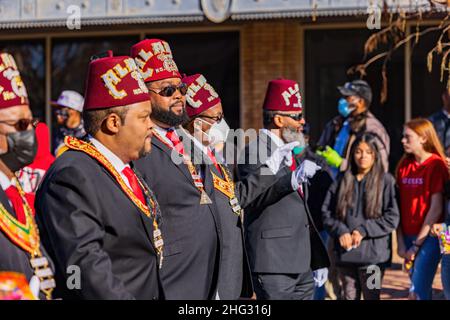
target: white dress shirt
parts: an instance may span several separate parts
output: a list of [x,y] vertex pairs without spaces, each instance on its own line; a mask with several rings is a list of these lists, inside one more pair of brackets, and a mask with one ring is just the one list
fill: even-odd
[[131,189],[128,179],[122,172],[126,167],[130,167],[129,164],[126,164],[116,155],[100,142],[96,139],[90,136],[89,135],[89,139],[96,148],[113,166],[120,174],[122,178],[127,185]]

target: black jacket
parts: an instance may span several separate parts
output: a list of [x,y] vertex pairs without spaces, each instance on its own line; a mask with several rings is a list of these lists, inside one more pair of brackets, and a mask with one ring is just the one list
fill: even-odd
[[307,200],[308,206],[312,216],[314,223],[318,230],[320,232],[324,230],[322,219],[322,206],[329,188],[333,182],[332,174],[330,173],[330,169],[326,162],[324,158],[314,153],[311,147],[307,147],[299,156],[300,163],[305,160],[309,160],[317,164],[321,169],[315,173],[315,174],[308,182],[309,196]]
[[[356,138],[364,133],[369,132],[377,137],[377,145],[380,151],[383,164],[385,171],[387,172],[389,168],[390,138],[386,130],[382,124],[369,110],[366,111],[348,119],[350,126],[350,136],[344,150],[342,157],[344,160],[341,165],[340,171],[344,171],[347,169],[349,161],[351,147]],[[339,115],[328,122],[325,126],[317,145],[322,147],[329,146],[333,149],[336,138],[343,125],[345,119]]]
[[[240,205],[244,210],[244,215],[237,216],[233,211],[230,205],[230,199],[220,191],[215,188],[214,197],[214,203],[220,214],[223,238],[221,252],[221,261],[219,270],[218,285],[219,298],[224,299],[236,299],[240,297],[252,297],[253,291],[250,269],[244,243],[244,233],[242,219],[245,218],[245,209],[259,198],[263,199],[263,204],[269,205],[277,201],[285,195],[293,192],[291,185],[291,172],[281,171],[275,176],[262,174],[264,170],[269,168],[264,165],[261,169],[249,175],[241,181],[235,182],[235,193]],[[204,153],[193,143],[187,146],[187,142],[192,138],[184,135],[183,142],[186,151],[192,149],[193,157],[200,158]],[[217,170],[208,157],[203,157],[204,161],[209,164],[208,169],[217,176],[223,178],[223,173]],[[225,164],[223,167],[231,180],[235,180],[232,171],[234,166]],[[230,147],[234,146],[231,144],[226,144]]]
[[[161,229],[165,237],[165,266],[161,271],[162,282],[167,299],[214,299],[217,290],[221,299],[237,299],[241,296],[250,297],[253,291],[247,258],[243,241],[243,232],[241,219],[232,211],[227,196],[214,189],[211,171],[219,175],[214,166],[208,162],[202,163],[205,159],[201,150],[195,147],[190,137],[182,130],[177,129],[177,133],[182,140],[186,154],[191,154],[198,171],[203,173],[205,189],[213,203],[208,205],[200,205],[200,193],[194,185],[190,174],[186,165],[172,162],[172,150],[156,138],[152,139],[152,153],[135,163],[146,181],[155,192],[161,207],[164,222]],[[236,183],[236,195],[243,209],[260,194],[273,185],[286,184],[286,179],[279,182],[277,178],[253,175],[245,181]],[[271,197],[279,197],[276,193]]]
[[[382,214],[381,218],[371,219],[367,219],[364,214],[364,194],[371,191],[365,188],[366,180],[364,179],[360,182],[355,181],[354,196],[353,195],[354,203],[353,208],[348,210],[344,221],[340,220],[336,215],[337,197],[341,179],[333,183],[329,190],[322,207],[324,227],[335,240],[335,251],[337,264],[344,264],[348,263],[362,265],[379,264],[389,262],[391,258],[391,233],[395,230],[398,225],[400,216],[395,194],[395,180],[388,172],[383,179]],[[347,252],[339,245],[339,237],[346,233],[352,233],[356,228],[364,237],[360,246]]]
[[[145,157],[136,161],[136,167],[155,194],[161,209],[163,220],[161,230],[164,236],[164,265],[160,272],[162,284],[166,299],[172,300],[189,299],[202,300],[213,299],[217,288],[217,280],[221,254],[220,250],[223,239],[220,215],[214,204],[200,204],[200,192],[194,184],[190,172],[185,164],[172,162],[172,149],[167,146],[155,137],[152,137],[152,152]],[[203,180],[205,190],[210,199],[214,198],[212,175],[207,173]],[[202,171],[208,173],[204,165],[197,167],[198,174]],[[181,133],[177,130],[178,136]]]
[[445,113],[441,110],[429,116],[429,119],[433,124],[434,127],[443,146],[445,151],[449,148],[450,148],[450,120]]
[[[57,288],[54,296],[66,299],[98,299],[102,300],[135,299],[155,299],[162,298],[159,285],[157,256],[152,243],[153,237],[152,219],[148,217],[132,202],[105,168],[87,154],[77,151],[69,150],[56,159],[48,171],[36,195],[36,208],[42,240],[55,264]],[[67,271],[69,266],[79,266],[81,274],[81,290],[67,288],[67,280],[73,273]]]
[[[303,199],[297,192],[284,193],[281,188],[274,188],[270,191],[285,194],[282,198],[267,206],[266,199],[270,194],[263,194],[247,208],[244,221],[246,229],[246,243],[252,272],[257,273],[297,274],[329,266],[328,255],[315,226],[307,205],[308,191],[306,184],[303,185],[304,195]],[[272,155],[270,139],[265,133],[260,133],[257,140],[250,143],[244,150],[245,164],[238,164],[239,179],[243,179],[260,168],[266,160],[262,157]],[[253,159],[257,159],[255,165],[248,161]],[[266,148],[266,150],[260,152],[259,148]],[[290,170],[285,166],[282,170]]]

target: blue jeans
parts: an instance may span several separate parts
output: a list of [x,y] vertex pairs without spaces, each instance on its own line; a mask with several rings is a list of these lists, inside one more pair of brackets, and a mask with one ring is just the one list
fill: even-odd
[[448,300],[450,300],[450,254],[446,254],[442,256],[441,269],[441,276],[445,297]]
[[[325,284],[323,286],[319,287],[314,286],[314,295],[313,300],[324,300],[326,295]],[[328,233],[324,230],[320,232],[320,236],[325,245],[326,244],[328,240]]]
[[[422,245],[415,259],[412,271],[410,276],[411,284],[410,292],[414,292],[418,300],[432,300],[432,284],[441,257],[439,243],[437,237],[428,236]],[[404,241],[406,246],[406,250],[412,246],[412,242],[418,237],[414,236],[404,236]]]

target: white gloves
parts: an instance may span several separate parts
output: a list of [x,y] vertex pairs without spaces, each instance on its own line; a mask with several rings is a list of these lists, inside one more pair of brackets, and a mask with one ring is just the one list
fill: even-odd
[[322,168],[315,163],[309,160],[304,160],[297,168],[292,174],[291,183],[294,190],[298,190],[302,183],[306,182],[307,181],[313,177],[317,171],[321,169]]
[[321,287],[324,285],[328,278],[328,268],[323,268],[313,271],[313,275],[316,287]]
[[275,174],[279,171],[281,164],[284,162],[286,166],[290,166],[292,163],[292,150],[301,143],[297,142],[299,141],[295,141],[287,144],[275,150],[271,156],[269,157],[265,163],[269,168],[272,173]]

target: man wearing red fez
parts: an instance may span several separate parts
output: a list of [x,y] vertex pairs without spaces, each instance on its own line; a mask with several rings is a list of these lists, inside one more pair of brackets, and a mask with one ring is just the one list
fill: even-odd
[[[294,142],[277,149],[263,164],[259,164],[257,168],[243,180],[235,183],[231,168],[226,161],[228,157],[216,160],[216,154],[211,146],[215,144],[216,140],[226,141],[227,132],[219,133],[225,121],[221,101],[217,93],[200,73],[181,79],[188,85],[186,110],[191,120],[184,126],[187,131],[185,141],[193,141],[194,149],[198,149],[197,153],[203,154],[206,161],[212,164],[209,168],[213,177],[215,191],[214,200],[221,215],[223,237],[228,240],[222,251],[222,256],[227,258],[222,260],[219,271],[218,296],[223,299],[237,299],[243,286],[251,285],[247,256],[244,248],[242,220],[243,209],[250,208],[254,212],[261,212],[266,207],[278,201],[287,195],[294,192],[301,181],[300,166],[293,173],[288,166],[281,166],[286,155],[291,161],[292,149],[300,143]],[[225,146],[233,146],[233,141],[229,140]],[[246,216],[245,219],[253,220],[256,216]]]
[[[296,188],[297,192],[290,193],[271,205],[259,210],[248,209],[245,216],[252,217],[246,220],[246,241],[256,294],[258,299],[312,299],[314,291],[314,279],[312,271],[327,268],[329,264],[328,255],[315,226],[306,202],[308,198],[308,192],[307,181],[303,180]],[[301,141],[301,147],[305,147],[302,131],[302,126],[304,122],[302,115],[303,107],[298,83],[291,80],[277,79],[269,82],[263,106],[264,129],[260,131],[257,139],[246,146],[243,155],[246,159],[257,157],[259,163],[264,163],[263,155],[272,155],[276,150],[293,141]],[[300,172],[304,172],[307,177],[312,177],[318,168],[315,164],[306,159],[301,165],[298,157],[293,157],[291,170],[295,170],[300,165]],[[254,172],[255,166],[240,162],[238,166],[239,178],[243,179]],[[294,149],[294,154],[300,154],[302,150]]]
[[158,275],[160,268],[164,268],[163,254],[164,248],[163,235],[159,229],[162,219],[158,204],[152,192],[134,169],[132,162],[150,153],[153,123],[150,118],[152,110],[147,90],[133,58],[125,56],[114,57],[110,51],[106,57],[98,57],[90,62],[86,86],[83,117],[87,137],[80,139],[66,136],[65,143],[67,151],[58,157],[47,173],[36,195],[36,212],[41,217],[42,237],[56,265],[56,278],[59,288],[55,295],[68,299],[158,299],[163,297],[160,288]]
[[55,284],[51,262],[47,257],[47,253],[41,243],[38,228],[35,221],[32,207],[33,203],[29,202],[21,185],[15,176],[15,172],[32,163],[36,154],[37,148],[34,126],[37,122],[33,120],[25,87],[14,59],[9,53],[0,53],[0,189],[0,270],[22,273],[35,289],[35,294],[42,299],[50,299]]
[[181,81],[181,76],[173,59],[172,53],[168,43],[159,39],[146,39],[132,46],[131,54],[143,75],[148,91],[153,111],[151,117],[154,123],[152,145],[152,153],[136,162],[136,167],[142,174],[144,179],[155,192],[164,216],[164,222],[161,227],[165,242],[164,257],[164,266],[160,271],[162,285],[166,299],[212,299],[216,297],[217,287],[217,277],[224,239],[221,233],[221,222],[218,210],[212,201],[214,189],[211,175],[205,175],[205,166],[195,164],[184,148],[180,129],[180,125],[188,120],[185,108],[186,85]]

